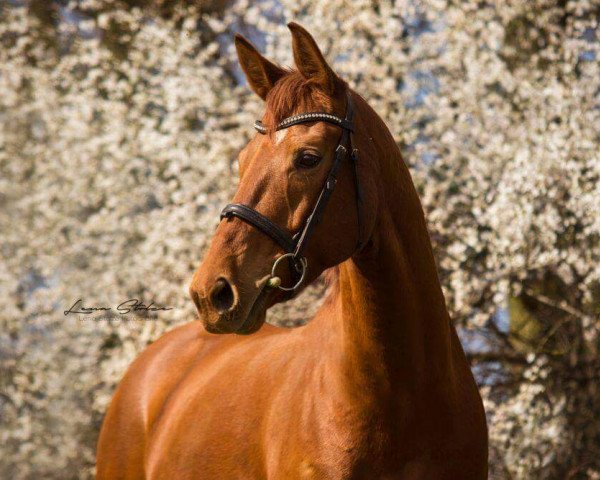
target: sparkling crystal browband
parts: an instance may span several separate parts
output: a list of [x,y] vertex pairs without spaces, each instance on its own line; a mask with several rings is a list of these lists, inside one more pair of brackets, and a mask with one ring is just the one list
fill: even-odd
[[[292,116],[287,118],[275,126],[275,131],[287,128],[299,124],[320,121],[332,124],[345,129],[353,131],[351,123],[343,119],[332,114],[321,112],[312,112]],[[268,128],[259,120],[254,121],[254,127],[260,134],[267,134]]]

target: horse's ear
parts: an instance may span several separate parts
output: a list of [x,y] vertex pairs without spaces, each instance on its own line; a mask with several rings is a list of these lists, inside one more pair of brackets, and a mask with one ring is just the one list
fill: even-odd
[[291,21],[288,25],[292,35],[293,45],[293,54],[295,63],[299,71],[305,78],[309,79],[320,86],[327,93],[333,95],[339,85],[344,84],[341,80],[334,72],[328,64],[312,36],[301,25]]
[[277,81],[287,73],[284,69],[271,62],[260,54],[256,48],[244,37],[239,34],[235,34],[235,45],[239,61],[251,89],[260,97],[265,100],[267,95]]

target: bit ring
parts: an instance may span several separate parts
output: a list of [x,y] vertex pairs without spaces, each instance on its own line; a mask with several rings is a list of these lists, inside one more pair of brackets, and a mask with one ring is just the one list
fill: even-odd
[[[301,268],[301,274],[300,278],[293,287],[283,287],[280,283],[274,287],[284,291],[295,291],[303,283],[306,273],[308,261],[304,256],[299,259]],[[291,258],[295,261],[293,253],[287,253],[282,255],[276,259],[272,267],[271,274],[271,279],[281,279],[276,274],[277,267],[282,260],[286,258]],[[296,262],[294,262],[294,266],[299,272],[300,270],[296,266]]]

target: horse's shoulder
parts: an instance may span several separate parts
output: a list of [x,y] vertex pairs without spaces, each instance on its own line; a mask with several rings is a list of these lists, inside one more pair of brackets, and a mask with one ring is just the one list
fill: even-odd
[[162,405],[164,399],[179,382],[208,347],[219,340],[213,335],[207,334],[199,321],[195,321],[175,328],[162,336],[146,348],[134,361],[130,366],[119,386],[115,396],[117,400],[126,395],[127,403],[134,402],[133,408],[142,408],[146,417],[144,421],[151,425],[156,410]]
[[139,462],[132,461],[132,457],[138,457],[141,463],[145,443],[154,421],[160,413],[166,399],[204,350],[213,340],[204,330],[198,320],[173,329],[148,346],[131,364],[117,388],[104,420],[98,443],[98,478],[109,478],[113,473],[106,473],[117,471],[125,465],[134,465]]
[[[164,364],[165,361],[173,361],[178,364],[189,360],[188,356],[193,355],[194,351],[201,350],[204,345],[215,337],[207,333],[201,324],[198,320],[177,327],[165,333],[155,341],[146,347],[134,361],[127,372],[126,376],[139,370],[147,371],[157,368],[162,369],[170,366]],[[155,361],[160,359],[160,363]]]

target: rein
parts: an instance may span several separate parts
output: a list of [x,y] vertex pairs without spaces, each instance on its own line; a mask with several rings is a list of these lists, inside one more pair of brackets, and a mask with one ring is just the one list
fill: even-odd
[[[222,211],[220,216],[221,220],[237,217],[267,235],[281,247],[285,253],[277,258],[272,267],[271,276],[267,284],[270,288],[277,288],[286,292],[293,296],[303,283],[308,265],[308,261],[304,255],[304,251],[316,225],[320,222],[326,207],[337,183],[337,174],[344,158],[348,157],[353,165],[356,191],[358,227],[358,243],[357,250],[362,247],[361,242],[362,236],[360,216],[360,206],[362,199],[357,165],[358,159],[358,150],[352,149],[351,144],[353,128],[353,102],[348,92],[345,119],[329,113],[319,112],[311,112],[290,116],[275,126],[275,132],[295,125],[316,122],[326,122],[342,128],[342,134],[335,152],[335,157],[323,187],[312,210],[300,231],[292,235],[252,208],[246,205],[238,203],[228,204]],[[284,259],[288,260],[294,281],[294,285],[290,287],[282,287],[280,278],[276,273],[277,267]],[[254,127],[260,134],[266,134],[268,130],[261,121],[254,122]]]

